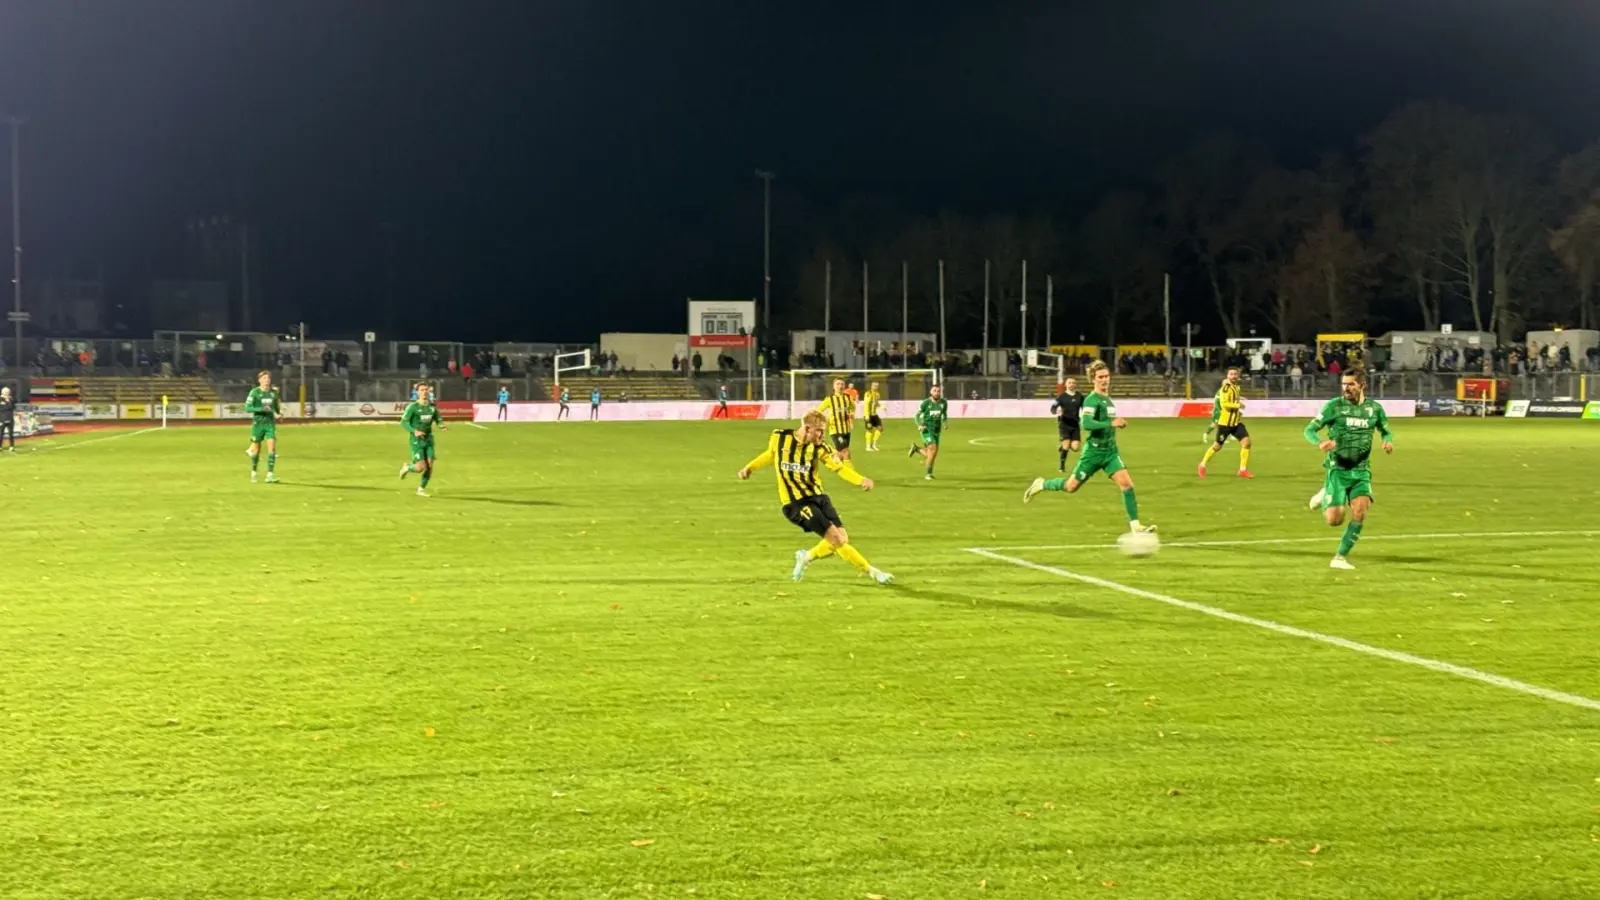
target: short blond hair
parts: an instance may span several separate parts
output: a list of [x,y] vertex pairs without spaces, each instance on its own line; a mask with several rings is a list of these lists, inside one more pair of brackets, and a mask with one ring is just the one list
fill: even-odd
[[825,428],[827,420],[825,416],[819,411],[813,410],[806,413],[802,421],[803,426],[809,428]]
[[1095,360],[1087,366],[1085,372],[1086,376],[1091,378],[1095,376],[1098,371],[1110,369],[1105,362],[1101,360]]

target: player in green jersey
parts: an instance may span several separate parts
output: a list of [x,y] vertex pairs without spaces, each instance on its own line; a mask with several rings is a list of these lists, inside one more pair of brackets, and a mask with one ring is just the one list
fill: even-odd
[[[1324,487],[1310,501],[1311,509],[1323,509],[1326,523],[1333,528],[1344,524],[1346,507],[1351,515],[1330,567],[1340,569],[1353,569],[1347,558],[1360,536],[1372,499],[1370,464],[1374,431],[1382,437],[1382,448],[1385,453],[1393,453],[1392,434],[1385,411],[1378,403],[1365,397],[1366,375],[1360,368],[1343,373],[1341,380],[1342,395],[1326,403],[1320,413],[1305,428],[1303,437],[1325,453],[1324,466],[1326,473]],[[1320,439],[1320,433],[1326,427],[1328,439]]]
[[908,455],[913,458],[920,453],[925,461],[925,480],[934,480],[933,472],[943,428],[948,424],[948,402],[942,397],[942,388],[935,384],[930,390],[929,396],[922,401],[914,418],[921,434],[921,444],[912,443]]
[[1211,419],[1204,433],[1204,442],[1207,444],[1213,444],[1213,436],[1217,428],[1222,412],[1221,391],[1220,387],[1218,391],[1213,397]]
[[417,399],[408,404],[402,415],[401,423],[408,433],[411,460],[401,467],[399,475],[402,480],[412,471],[421,472],[421,480],[416,492],[418,496],[427,497],[426,489],[432,476],[436,458],[433,435],[433,429],[436,424],[442,431],[447,429],[432,398],[430,386],[424,383],[417,386]]
[[1111,374],[1105,363],[1096,361],[1087,370],[1094,388],[1083,400],[1080,415],[1080,428],[1085,439],[1076,467],[1069,478],[1035,478],[1024,494],[1024,503],[1041,491],[1061,491],[1074,494],[1085,481],[1103,469],[1121,491],[1126,512],[1132,532],[1154,532],[1157,526],[1141,524],[1139,517],[1133,481],[1120,456],[1117,446],[1115,432],[1126,426],[1125,420],[1117,416],[1109,391]]
[[250,443],[246,451],[251,460],[251,481],[256,482],[262,444],[266,444],[267,458],[267,483],[275,483],[279,481],[275,473],[276,453],[276,422],[281,413],[281,404],[278,390],[271,383],[271,372],[262,370],[258,375],[257,386],[251,389],[245,401],[245,410],[252,418]]

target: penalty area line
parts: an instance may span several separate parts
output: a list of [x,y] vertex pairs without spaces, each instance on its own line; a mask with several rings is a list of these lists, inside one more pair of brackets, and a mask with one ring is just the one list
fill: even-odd
[[1045,565],[979,548],[966,548],[967,552],[994,560],[1167,605],[1192,612],[1289,636],[1300,638],[1370,656],[1450,675],[1568,705],[1600,712],[1600,700],[1547,688],[1464,666],[1362,643],[1344,638],[1233,612],[1061,568]]
[[470,425],[469,426],[483,430],[491,430],[485,426],[473,421],[469,421],[464,424]]
[[[1363,535],[1362,542],[1404,540],[1451,540],[1485,538],[1516,538],[1600,535],[1600,530],[1539,530],[1532,531],[1470,532],[1451,532]],[[1318,537],[1214,540],[1162,542],[1162,548],[1193,548],[1321,543],[1329,541],[1329,535]],[[969,552],[980,553],[984,551],[1011,551],[1117,549],[1117,544],[1055,544],[1051,545],[1009,545],[980,548],[962,548]]]

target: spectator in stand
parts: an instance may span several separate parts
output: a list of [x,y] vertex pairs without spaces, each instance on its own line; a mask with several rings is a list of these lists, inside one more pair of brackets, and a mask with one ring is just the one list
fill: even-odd
[[697,351],[693,354],[692,361],[693,374],[696,376],[700,374],[703,367],[703,360],[701,352]]
[[460,373],[466,386],[470,390],[475,371],[471,363],[467,362],[461,366]]
[[1339,378],[1342,368],[1336,356],[1328,362],[1327,371],[1330,377]]

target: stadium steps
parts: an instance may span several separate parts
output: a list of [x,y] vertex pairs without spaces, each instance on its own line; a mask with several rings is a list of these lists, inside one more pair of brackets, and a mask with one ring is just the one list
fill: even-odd
[[[670,377],[582,376],[571,377],[563,376],[561,387],[570,390],[572,402],[586,402],[592,390],[598,388],[605,402],[615,402],[624,390],[628,393],[630,401],[699,401],[708,399],[708,395],[687,379]],[[541,385],[553,396],[560,390],[551,382]]]
[[134,403],[158,403],[164,394],[172,402],[222,402],[214,386],[207,378],[188,376],[184,377],[84,377],[79,379],[82,402],[86,404]]

